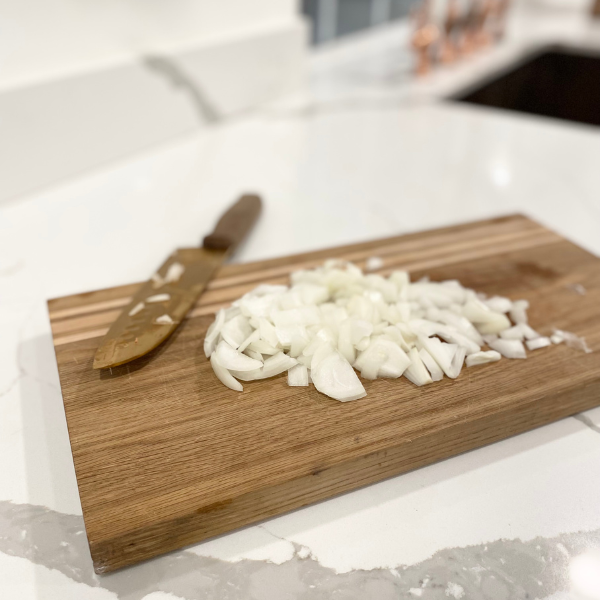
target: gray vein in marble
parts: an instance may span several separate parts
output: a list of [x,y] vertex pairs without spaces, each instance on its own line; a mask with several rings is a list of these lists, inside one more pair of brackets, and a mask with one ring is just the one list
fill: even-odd
[[596,425],[588,416],[582,413],[578,413],[580,414],[573,415],[573,417],[588,427],[592,430],[600,434],[600,426]]
[[568,560],[593,546],[600,547],[600,530],[559,535],[554,538],[537,538],[531,541],[503,540],[475,546],[444,549],[418,564],[387,569],[357,570],[341,574],[321,565],[301,546],[294,544],[296,552],[292,559],[279,565],[264,561],[243,560],[233,563],[209,557],[203,557],[187,550],[178,551],[117,572],[99,577],[93,573],[82,517],[64,514],[39,506],[0,501],[0,551],[61,572],[73,581],[111,591],[121,600],[140,600],[150,592],[161,591],[188,600],[218,599],[223,600],[278,600],[365,599],[382,600],[419,597],[425,600],[445,600],[449,598],[483,600],[542,598],[568,589]]
[[213,123],[221,120],[221,116],[207,96],[199,86],[189,77],[184,72],[173,60],[164,56],[153,55],[143,57],[142,64],[152,71],[164,77],[176,87],[180,88],[188,94],[199,117],[202,123]]

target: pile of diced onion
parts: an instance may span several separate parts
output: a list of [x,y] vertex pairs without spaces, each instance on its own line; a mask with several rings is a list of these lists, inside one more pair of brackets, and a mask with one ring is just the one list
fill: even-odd
[[387,278],[377,274],[364,274],[355,264],[332,260],[317,269],[293,272],[290,285],[260,285],[227,308],[218,312],[205,337],[204,349],[220,382],[234,390],[243,391],[241,382],[269,378],[287,372],[289,386],[307,386],[312,382],[319,391],[336,400],[347,401],[364,397],[366,393],[357,372],[365,379],[404,377],[418,387],[446,377],[454,379],[459,376],[464,364],[470,367],[500,360],[502,356],[511,359],[526,359],[526,349],[535,350],[564,340],[563,332],[557,332],[550,338],[541,336],[527,324],[528,301],[495,296],[490,298],[464,287],[456,280],[433,282],[425,279],[412,283],[406,271],[395,271]]

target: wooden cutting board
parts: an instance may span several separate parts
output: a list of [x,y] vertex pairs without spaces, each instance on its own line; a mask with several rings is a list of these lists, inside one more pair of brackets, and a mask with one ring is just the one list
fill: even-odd
[[[92,369],[93,356],[102,336],[136,290],[137,284],[50,300],[49,309],[67,421],[88,538],[96,572],[105,572],[247,525],[517,434],[600,404],[600,259],[521,215],[497,219],[272,260],[223,267],[176,334],[148,357],[103,373]],[[226,389],[215,377],[202,350],[203,336],[215,312],[261,282],[286,283],[291,270],[319,265],[329,257],[345,258],[362,266],[371,255],[383,258],[382,275],[399,268],[410,270],[414,279],[427,274],[434,280],[457,279],[475,290],[530,300],[530,324],[546,335],[555,327],[585,336],[594,353],[587,354],[559,345],[529,353],[529,360],[509,360],[464,370],[459,378],[419,388],[404,379],[364,381],[368,397],[349,403],[336,402],[311,388],[289,388],[285,376],[244,384],[243,394]]]

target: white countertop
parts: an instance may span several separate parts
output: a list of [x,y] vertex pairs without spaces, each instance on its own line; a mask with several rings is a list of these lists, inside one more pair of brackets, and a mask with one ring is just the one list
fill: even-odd
[[[7,599],[53,599],[280,598],[570,598],[569,563],[575,555],[600,550],[600,408],[510,439],[107,576],[95,577],[87,549],[45,303],[47,298],[127,283],[149,274],[174,247],[198,243],[226,205],[242,191],[259,191],[266,203],[263,219],[234,260],[248,261],[522,211],[593,252],[600,255],[600,134],[595,129],[430,100],[450,85],[447,72],[415,85],[391,79],[393,48],[383,45],[367,59],[315,58],[310,94],[226,121],[0,207],[0,596]],[[517,42],[488,55],[490,65],[521,48]],[[546,41],[558,33],[548,24]],[[484,56],[473,61],[483,70]],[[600,46],[600,34],[588,38]]]

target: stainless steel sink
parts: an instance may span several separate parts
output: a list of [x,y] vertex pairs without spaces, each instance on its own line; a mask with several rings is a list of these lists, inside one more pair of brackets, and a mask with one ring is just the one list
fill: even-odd
[[454,95],[450,99],[463,102],[586,124],[600,126],[600,52],[571,48],[563,46],[555,46],[542,48],[524,57],[501,72],[497,72]]

